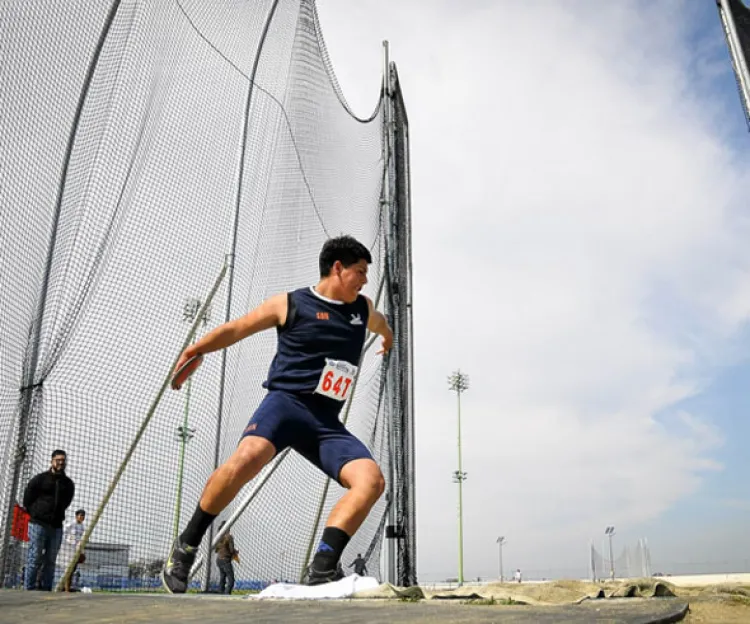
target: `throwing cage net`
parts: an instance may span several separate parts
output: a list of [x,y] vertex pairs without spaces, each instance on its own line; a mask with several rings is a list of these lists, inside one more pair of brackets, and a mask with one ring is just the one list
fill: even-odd
[[590,549],[590,573],[593,582],[626,578],[648,578],[652,575],[650,552],[645,539],[641,539],[634,545],[629,545],[624,548],[619,556],[613,558],[612,552],[607,548],[606,543],[602,543],[602,551],[597,550],[592,543]]
[[[251,3],[160,0],[156,2],[13,0],[0,5],[3,68],[0,167],[0,519],[2,580],[6,586],[19,586],[28,547],[20,507],[28,479],[48,468],[52,449],[65,449],[76,492],[66,520],[80,507],[86,509],[85,561],[78,566],[76,583],[96,589],[158,589],[158,576],[174,536],[191,516],[208,475],[232,452],[245,425],[265,393],[261,386],[275,348],[275,332],[263,332],[225,351],[211,354],[180,393],[165,390],[169,372],[183,345],[226,320],[240,316],[271,295],[317,282],[317,253],[326,239],[346,232],[368,245],[374,258],[366,291],[395,327],[395,345],[387,359],[375,354],[377,343],[364,350],[353,398],[341,413],[349,428],[369,447],[386,476],[387,490],[344,553],[344,567],[361,552],[370,574],[405,586],[415,583],[414,468],[408,124],[395,66],[386,60],[380,97],[371,116],[360,120],[348,106],[328,61],[314,0],[265,0]],[[256,589],[275,580],[297,581],[323,531],[325,516],[343,491],[292,451],[278,456],[215,521],[228,519],[239,553],[237,589]],[[212,588],[217,578],[211,545],[219,536],[213,528],[203,545],[200,569],[191,586]]]

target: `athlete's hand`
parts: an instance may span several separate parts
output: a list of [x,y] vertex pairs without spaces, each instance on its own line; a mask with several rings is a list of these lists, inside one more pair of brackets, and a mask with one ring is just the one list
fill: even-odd
[[384,335],[383,333],[383,338],[381,348],[377,353],[378,355],[387,353],[392,348],[393,342],[393,333],[389,327]]
[[180,356],[172,372],[173,375],[195,354],[189,353],[189,349],[186,349]]
[[[195,357],[197,355],[193,349],[189,347],[181,355],[172,374],[171,386],[173,390],[179,390],[183,384],[201,364],[203,359],[202,355]],[[190,364],[187,369],[183,370],[183,366],[193,358],[195,358]]]

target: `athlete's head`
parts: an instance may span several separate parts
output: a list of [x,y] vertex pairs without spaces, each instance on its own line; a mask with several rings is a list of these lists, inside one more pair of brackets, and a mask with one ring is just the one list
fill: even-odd
[[319,264],[321,279],[332,280],[336,285],[342,300],[349,302],[355,301],[361,289],[367,282],[368,265],[372,262],[371,254],[366,247],[351,236],[339,236],[326,241],[320,253]]

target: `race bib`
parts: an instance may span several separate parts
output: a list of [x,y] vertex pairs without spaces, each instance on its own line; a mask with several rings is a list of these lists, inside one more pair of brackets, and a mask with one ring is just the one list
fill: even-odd
[[345,361],[334,360],[326,358],[326,364],[321,374],[318,385],[314,392],[336,400],[343,401],[347,398],[357,372],[358,367],[351,364]]

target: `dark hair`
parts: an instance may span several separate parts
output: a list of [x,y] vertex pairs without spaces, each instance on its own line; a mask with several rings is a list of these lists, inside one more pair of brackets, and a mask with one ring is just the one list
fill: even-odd
[[330,273],[335,262],[340,261],[344,267],[348,267],[364,259],[368,264],[372,263],[372,257],[369,250],[361,243],[352,237],[347,235],[330,238],[325,242],[320,253],[319,260],[320,277],[327,277]]
[[61,455],[65,457],[67,457],[67,455],[65,451],[63,450],[57,449],[53,451],[51,457],[53,458],[56,456]]
[[86,515],[86,513],[84,509],[78,509],[75,513],[74,515],[76,516],[81,515]]

